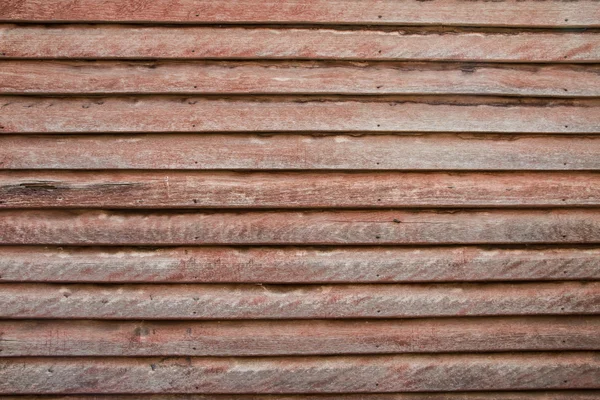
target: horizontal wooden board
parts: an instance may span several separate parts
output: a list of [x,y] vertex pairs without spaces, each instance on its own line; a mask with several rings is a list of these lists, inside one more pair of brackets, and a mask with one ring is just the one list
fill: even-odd
[[294,173],[166,172],[107,172],[103,171],[77,172],[8,171],[0,173],[0,208],[256,208],[362,208],[407,207],[489,207],[600,206],[600,173],[427,173]]
[[412,211],[408,210],[300,212],[169,212],[21,210],[0,210],[0,244],[95,245],[181,245],[185,244],[208,245],[220,244],[321,245],[341,245],[380,244],[393,245],[416,244],[441,244],[600,243],[600,209],[575,209],[571,210],[453,211]]
[[416,248],[394,247],[345,248],[262,248],[202,247],[145,249],[141,248],[75,248],[19,247],[1,246],[0,251],[0,282],[131,282],[254,283],[314,283],[383,282],[427,282],[571,280],[600,280],[600,248],[581,247],[569,248],[554,247],[519,248],[438,247]]
[[377,285],[214,285],[203,284],[189,285],[157,284],[145,285],[19,284],[0,284],[0,317],[15,319],[146,319],[150,320],[165,319],[303,319],[326,318],[404,318],[466,316],[537,315],[600,314],[600,282],[560,282],[558,283],[480,284],[399,284]]
[[[496,400],[500,399],[505,400],[596,400],[600,394],[599,390],[563,390],[553,391],[543,390],[545,391],[495,392],[476,392],[398,393],[346,394],[328,394],[273,395],[265,394],[250,395],[186,394],[145,394],[143,399],[154,400],[339,400],[341,395],[346,400]],[[140,395],[93,394],[95,395],[36,395],[0,396],[1,400],[138,400]]]
[[[576,317],[552,318],[482,318],[389,320],[379,321],[241,321],[190,322],[56,321],[0,321],[1,342],[0,347],[2,357],[26,356],[239,356],[369,354],[404,353],[536,351],[600,350],[600,317]],[[56,337],[60,340],[47,340]]]
[[286,132],[310,131],[345,132],[441,132],[556,133],[600,133],[600,100],[527,101],[502,99],[409,97],[365,99],[271,98],[208,99],[200,97],[175,97],[171,96],[88,98],[36,98],[17,96],[0,96],[0,133],[98,133],[131,132]]
[[423,2],[384,0],[355,1],[349,0],[312,0],[308,1],[294,0],[271,0],[258,2],[250,0],[223,0],[216,2],[205,0],[148,1],[80,0],[75,3],[67,0],[21,0],[5,2],[0,8],[0,21],[34,22],[111,22],[205,24],[255,23],[328,24],[358,24],[375,25],[384,24],[407,25],[441,25],[514,26],[541,27],[588,26],[600,26],[600,13],[595,1],[581,0],[575,4],[560,2],[545,3],[514,1],[499,4],[492,2],[465,3],[458,0],[443,0],[432,2]]
[[594,97],[600,93],[600,68],[595,66],[559,65],[500,65],[496,64],[360,63],[291,62],[265,63],[237,62],[98,62],[2,61],[0,65],[0,93],[11,94],[145,94],[343,94],[347,95],[410,94],[503,95],[525,96]]
[[58,393],[241,393],[304,393],[458,391],[471,390],[568,389],[600,389],[600,360],[596,353],[579,352],[575,353],[539,353],[475,355],[429,355],[296,357],[290,358],[117,358],[7,358],[0,361],[0,394]]
[[266,169],[275,170],[600,170],[600,136],[541,136],[535,137],[504,135],[380,135],[372,136],[332,135],[239,135],[235,134],[217,135],[208,134],[198,135],[122,135],[117,136],[49,135],[28,136],[0,135],[0,169],[166,169],[207,170],[211,169],[254,170]]
[[[596,32],[561,32],[553,31],[531,32],[504,30],[496,32],[465,30],[394,29],[390,30],[253,28],[245,27],[153,27],[89,25],[59,26],[0,25],[0,58],[58,59],[266,59],[371,60],[418,60],[552,63],[567,62],[600,62],[600,34]],[[473,2],[465,3],[473,14]],[[563,3],[572,9],[579,9],[571,3]],[[545,3],[539,3],[544,9],[549,6]],[[506,4],[496,3],[506,10]]]

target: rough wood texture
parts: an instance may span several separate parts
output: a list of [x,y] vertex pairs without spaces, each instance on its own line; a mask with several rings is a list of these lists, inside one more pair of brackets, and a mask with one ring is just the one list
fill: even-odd
[[600,91],[600,68],[593,66],[562,65],[542,66],[484,64],[370,63],[281,62],[277,63],[224,62],[78,62],[2,61],[0,65],[0,92],[8,94],[183,94],[347,94],[351,95],[406,94],[428,94],[543,96],[574,97],[597,96]]
[[199,245],[226,244],[316,245],[403,244],[445,244],[600,243],[600,211],[593,209],[576,209],[572,210],[460,211],[411,211],[403,210],[381,211],[277,212],[136,212],[88,211],[12,210],[0,211],[0,244],[97,245],[172,245],[195,244]]
[[389,247],[353,248],[260,248],[201,247],[148,249],[118,248],[55,248],[2,246],[0,250],[0,282],[146,282],[245,283],[306,283],[389,282],[452,282],[471,281],[600,280],[600,249],[587,247],[565,248],[552,247],[511,249],[466,247],[438,247],[416,248]]
[[[211,395],[193,394],[177,395],[171,394],[157,395],[145,394],[143,399],[154,400],[339,400],[341,395],[346,400],[496,400],[500,399],[505,400],[597,400],[600,391],[594,390],[570,390],[546,391],[509,392],[505,391],[499,392],[492,392],[418,393],[352,394],[347,393],[330,395],[324,394],[282,395]],[[140,395],[95,395],[44,395],[0,396],[1,400],[138,400]]]
[[274,321],[160,322],[26,321],[0,321],[0,348],[2,357],[25,356],[255,356],[278,355],[324,355],[398,353],[518,351],[600,350],[600,317],[578,317],[536,318],[466,318],[442,320],[434,319],[383,321]]
[[464,2],[457,0],[440,0],[433,2],[419,2],[404,0],[370,0],[366,1],[338,0],[270,0],[258,2],[251,0],[223,0],[216,2],[208,0],[172,0],[168,1],[138,0],[117,1],[113,0],[79,0],[75,2],[67,0],[9,0],[0,5],[0,21],[32,22],[113,22],[199,24],[204,23],[222,24],[235,23],[349,24],[377,25],[383,24],[406,25],[459,25],[549,27],[566,26],[600,26],[600,12],[595,1],[581,0],[574,3],[553,1],[549,4],[528,1],[488,2]]
[[48,319],[168,319],[302,319],[325,318],[402,318],[455,316],[539,315],[600,314],[600,282],[562,282],[558,283],[483,284],[422,284],[290,286],[266,285],[110,285],[0,284],[0,318],[20,319],[39,318]]
[[432,100],[428,98],[390,98],[387,102],[383,99],[326,100],[310,98],[302,99],[209,99],[198,97],[184,98],[180,97],[44,98],[1,96],[0,133],[97,133],[130,132],[284,132],[309,131],[352,132],[469,132],[528,133],[600,133],[600,100],[583,100],[528,102],[503,99],[488,100],[443,98]]
[[461,173],[290,173],[146,172],[31,172],[0,172],[0,208],[253,208],[353,208],[428,207],[489,207],[600,206],[600,173]]
[[131,135],[121,134],[117,136],[62,136],[54,135],[24,136],[0,135],[0,169],[150,169],[209,169],[258,170],[262,169],[283,170],[519,170],[600,170],[600,136],[543,136],[534,137],[503,135],[371,135],[358,136],[344,135],[320,136],[286,134],[269,136],[259,135],[207,135]]
[[412,355],[390,356],[274,358],[140,358],[136,359],[108,358],[21,358],[0,360],[0,393],[9,394],[54,393],[171,393],[175,392],[200,393],[309,393],[423,391],[437,391],[547,389],[596,389],[600,387],[600,361],[596,353],[540,353],[477,355]]
[[[57,59],[195,59],[274,59],[387,60],[462,61],[553,63],[574,62],[600,62],[600,34],[596,32],[534,32],[507,30],[498,31],[430,30],[421,28],[382,30],[314,29],[182,27],[177,28],[87,25],[79,26],[36,26],[0,25],[0,58]],[[571,9],[578,9],[571,3],[565,2]],[[472,13],[473,3],[468,2],[469,9]],[[540,6],[549,7],[545,2],[539,2]],[[504,2],[499,2],[500,7],[506,7]]]

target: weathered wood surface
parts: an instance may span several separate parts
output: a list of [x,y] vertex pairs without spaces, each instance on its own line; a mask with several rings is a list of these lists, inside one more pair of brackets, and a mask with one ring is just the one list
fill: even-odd
[[232,62],[99,62],[2,61],[0,65],[0,93],[11,94],[246,94],[335,94],[364,95],[395,94],[399,95],[414,94],[439,95],[443,94],[581,97],[600,94],[600,68],[593,66],[563,65],[504,65],[494,64],[370,63],[280,62],[276,63]]
[[262,356],[273,355],[320,355],[461,352],[540,351],[600,350],[600,317],[555,317],[495,318],[426,319],[370,321],[233,321],[189,322],[57,321],[0,321],[0,349],[2,357],[27,356]]
[[[22,25],[0,25],[0,58],[57,59],[251,59],[384,60],[466,61],[547,63],[600,62],[600,34],[596,32],[563,32],[549,31],[535,32],[507,30],[493,31],[444,29],[402,28],[389,30],[252,28],[248,27],[182,27],[176,28],[160,26],[152,27],[86,25],[54,26]],[[473,3],[468,2],[469,9],[472,13]],[[578,8],[566,2],[571,9]],[[505,3],[496,3],[505,8]],[[547,3],[538,3],[545,8]]]
[[596,209],[574,209],[570,210],[418,211],[400,210],[371,211],[251,212],[154,212],[108,211],[10,210],[0,211],[0,244],[95,245],[182,245],[186,244],[207,245],[222,244],[283,245],[438,244],[483,244],[600,243],[600,211]]
[[[354,394],[343,393],[333,394],[271,395],[267,394],[249,395],[236,395],[229,394],[225,395],[179,394],[165,394],[159,395],[145,394],[143,399],[154,400],[339,400],[342,395],[343,399],[354,400],[496,400],[500,399],[505,400],[596,400],[600,394],[599,390],[563,390],[555,391],[543,390],[545,391],[495,392],[464,392],[424,393],[388,393]],[[138,400],[140,395],[101,395],[95,394],[93,395],[36,395],[0,396],[1,400]]]
[[0,133],[91,133],[134,132],[269,132],[325,131],[332,132],[470,132],[527,133],[599,133],[600,129],[600,100],[511,100],[504,98],[443,98],[398,97],[369,99],[273,98],[208,99],[201,97],[175,97],[171,96],[87,98],[36,98],[16,96],[0,96]]
[[204,247],[145,249],[133,248],[74,248],[18,247],[2,246],[0,250],[0,282],[130,282],[255,283],[278,283],[425,282],[572,280],[600,280],[600,248],[588,247],[563,248],[559,247],[507,248],[448,247],[410,248],[400,247],[342,248],[310,248],[304,247],[276,248],[254,247],[250,248]]
[[241,170],[430,170],[600,170],[600,136],[575,136],[469,135],[465,134],[453,135],[324,135],[247,135],[229,134],[217,135],[207,134],[133,135],[121,134],[117,136],[75,135],[0,135],[0,169],[157,169],[213,170],[218,169]]
[[274,173],[162,172],[158,171],[136,172],[74,172],[13,171],[0,173],[0,208],[207,208],[353,208],[426,207],[491,207],[600,206],[600,173],[366,173]]
[[311,393],[425,391],[568,389],[600,389],[600,361],[596,353],[566,353],[539,353],[476,355],[413,355],[342,357],[338,356],[287,358],[129,358],[8,358],[0,361],[0,393],[9,394],[57,393],[222,393]]
[[600,26],[600,12],[595,1],[581,0],[574,3],[557,1],[540,3],[531,1],[485,2],[464,2],[457,0],[440,0],[433,2],[424,2],[385,0],[354,1],[350,0],[271,0],[258,2],[250,0],[222,0],[218,2],[207,0],[178,0],[174,1],[132,0],[123,1],[107,0],[81,0],[74,2],[67,0],[11,0],[0,6],[0,21],[29,22],[123,22],[146,23],[210,24],[251,23],[290,24],[387,25],[472,25],[478,26],[579,27]]
[[559,282],[555,283],[483,284],[399,284],[377,285],[232,285],[171,285],[155,284],[147,285],[17,284],[0,284],[0,317],[15,319],[39,318],[44,319],[145,319],[149,320],[196,319],[298,319],[331,318],[396,318],[478,316],[600,314],[600,282]]

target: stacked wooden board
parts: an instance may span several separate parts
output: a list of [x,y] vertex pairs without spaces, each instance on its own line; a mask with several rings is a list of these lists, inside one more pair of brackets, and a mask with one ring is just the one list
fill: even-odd
[[600,2],[593,0],[557,1],[367,0],[1,0],[0,9],[0,399],[297,400],[301,399],[400,400],[466,399],[585,400],[600,398]]

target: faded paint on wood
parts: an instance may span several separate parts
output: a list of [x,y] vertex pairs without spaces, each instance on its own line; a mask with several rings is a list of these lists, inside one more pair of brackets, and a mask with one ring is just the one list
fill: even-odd
[[483,318],[390,320],[382,321],[238,321],[197,322],[185,321],[169,322],[77,321],[0,321],[1,342],[0,349],[3,357],[24,356],[235,356],[360,354],[451,352],[600,350],[600,317],[571,317]]
[[457,247],[435,247],[413,248],[401,247],[337,248],[314,248],[300,247],[278,248],[256,247],[247,248],[215,247],[164,248],[154,249],[126,248],[72,248],[18,247],[2,246],[0,250],[0,282],[131,282],[254,283],[312,283],[385,282],[428,282],[571,280],[600,280],[600,248],[592,247],[559,248],[555,247],[501,248]]
[[600,170],[600,136],[576,136],[470,135],[465,134],[451,135],[318,135],[239,135],[234,133],[225,135],[190,135],[175,134],[165,135],[133,135],[121,134],[117,136],[76,135],[70,136],[48,135],[28,136],[0,135],[0,169],[157,169],[213,170],[217,169],[240,170],[514,170]]
[[560,282],[555,283],[485,284],[454,284],[316,285],[166,285],[162,284],[132,285],[0,284],[0,317],[15,319],[145,319],[149,320],[196,319],[303,319],[326,318],[403,318],[471,316],[600,314],[600,282]]
[[75,3],[67,0],[13,0],[4,3],[0,8],[0,21],[35,22],[117,22],[197,24],[204,23],[223,24],[238,23],[347,24],[380,25],[390,24],[399,25],[455,25],[549,27],[582,26],[600,26],[600,12],[595,1],[579,0],[574,3],[557,1],[540,3],[532,1],[486,2],[462,2],[458,0],[440,0],[433,2],[419,2],[404,0],[370,0],[366,1],[338,0],[264,0],[258,3],[251,0],[223,0],[216,2],[208,0],[177,0],[173,1],[131,0],[122,1],[108,0],[79,0]]
[[[600,62],[600,34],[596,32],[563,32],[549,31],[535,32],[507,30],[498,31],[438,30],[396,28],[389,30],[321,29],[306,28],[298,29],[236,27],[152,27],[85,25],[54,26],[24,25],[0,25],[0,58],[60,59],[252,59],[382,60],[462,61],[551,63]],[[473,3],[469,2],[470,13]],[[504,8],[504,3],[497,3]]]
[[410,98],[368,99],[276,99],[208,99],[200,97],[172,97],[46,98],[2,96],[0,100],[0,133],[83,133],[144,132],[285,132],[312,131],[345,132],[431,132],[565,133],[586,133],[595,134],[600,131],[600,100],[578,100],[528,101],[501,99]]
[[30,172],[0,172],[0,208],[235,208],[353,208],[431,207],[531,207],[600,206],[600,173],[488,173],[482,174],[446,173],[293,173],[143,172]]
[[596,389],[600,387],[600,361],[596,353],[568,353],[543,353],[458,355],[410,355],[343,357],[336,356],[276,358],[133,358],[27,358],[3,359],[0,363],[0,393],[12,394],[53,393],[181,393],[238,393],[243,392],[266,393],[316,393],[426,391],[569,389]]
[[415,244],[473,244],[600,243],[600,211],[596,209],[575,209],[569,210],[457,211],[421,211],[399,210],[374,211],[246,212],[171,212],[91,211],[11,210],[0,211],[0,224],[4,227],[0,234],[0,244],[97,245],[181,245],[185,244],[208,245],[220,244],[269,245],[344,245],[381,244],[392,245]]
[[597,66],[559,65],[530,65],[518,64],[507,66],[494,64],[374,63],[279,62],[275,63],[235,62],[102,62],[2,61],[0,65],[0,92],[7,94],[206,94],[326,94],[373,95],[386,94],[491,95],[581,97],[585,96],[594,97],[600,92],[600,70]]
[[[279,395],[218,395],[186,394],[181,395],[173,394],[154,395],[145,393],[144,399],[153,400],[288,400],[338,400],[342,395],[344,399],[353,400],[475,400],[497,400],[501,398],[505,400],[597,400],[600,391],[594,390],[567,390],[553,391],[543,390],[545,391],[509,392],[505,391],[499,392],[477,392],[411,393],[341,394],[335,394],[331,395],[325,394]],[[61,395],[29,396],[25,395],[17,396],[2,396],[2,400],[138,400],[140,395]]]

